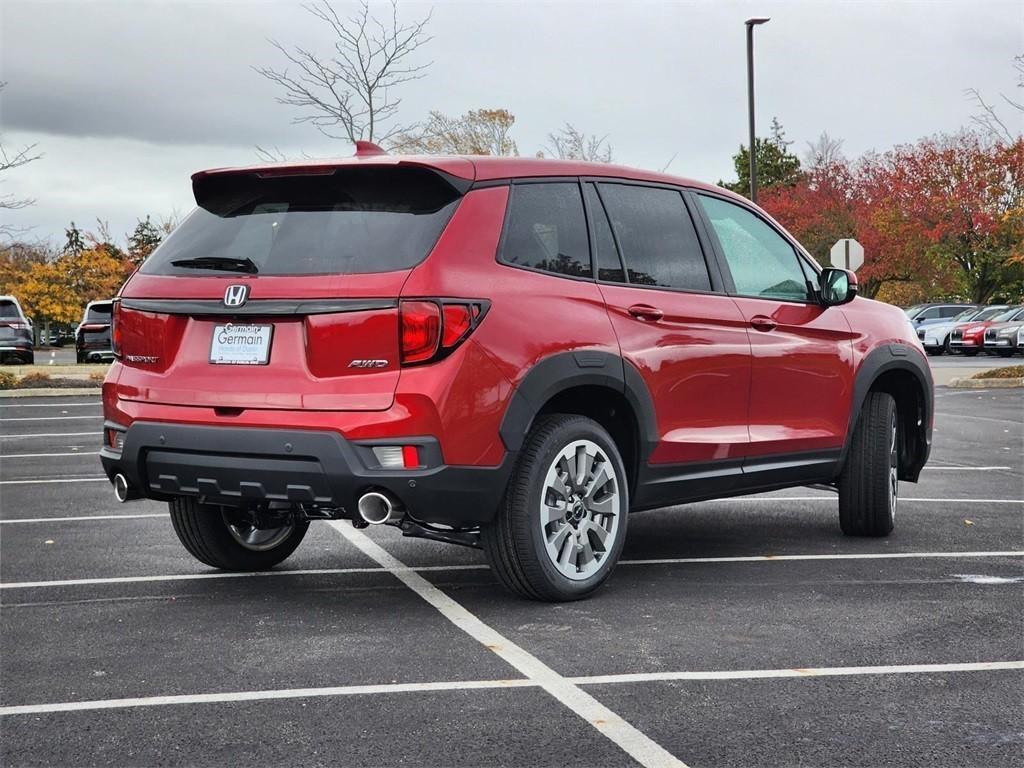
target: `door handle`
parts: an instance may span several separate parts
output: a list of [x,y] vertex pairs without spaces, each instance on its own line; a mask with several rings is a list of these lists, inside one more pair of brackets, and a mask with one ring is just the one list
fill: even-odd
[[627,311],[633,317],[640,320],[651,321],[657,321],[663,318],[663,312],[659,309],[649,305],[641,304],[637,304],[629,307]]
[[757,330],[764,332],[771,331],[777,327],[777,322],[768,316],[758,315],[751,318],[750,325]]

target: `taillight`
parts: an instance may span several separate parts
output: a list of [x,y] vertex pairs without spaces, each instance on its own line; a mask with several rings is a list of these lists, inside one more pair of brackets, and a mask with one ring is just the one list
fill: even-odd
[[440,337],[441,318],[439,306],[435,302],[425,301],[401,301],[401,359],[404,364],[424,362],[432,358],[437,351]]
[[121,354],[122,332],[119,321],[120,309],[120,301],[114,301],[112,306],[111,319],[111,347],[113,352],[116,357],[120,358]]
[[28,330],[30,327],[28,323],[26,322],[13,321],[13,322],[0,323],[0,325],[5,325],[13,329],[18,330]]
[[468,301],[441,299],[402,300],[400,306],[401,328],[401,361],[405,365],[426,363],[444,357],[461,344],[472,332],[482,318],[489,303],[482,301]]

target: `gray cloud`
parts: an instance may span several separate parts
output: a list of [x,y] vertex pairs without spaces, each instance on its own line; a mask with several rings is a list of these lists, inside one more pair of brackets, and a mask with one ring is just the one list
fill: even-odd
[[[529,154],[546,144],[546,134],[568,120],[589,132],[607,134],[619,162],[658,168],[677,155],[669,171],[712,181],[732,176],[730,156],[745,139],[746,119],[743,19],[756,14],[773,17],[757,34],[758,120],[763,128],[777,114],[799,149],[823,130],[843,139],[850,155],[966,125],[972,110],[962,90],[975,85],[993,96],[1014,86],[1010,60],[1024,49],[1018,2],[965,2],[957,3],[908,2],[812,3],[437,3],[430,29],[434,37],[424,56],[434,61],[428,77],[404,91],[403,119],[414,122],[433,108],[455,114],[477,107],[508,107],[517,117],[515,135],[521,151]],[[130,210],[132,196],[97,198],[94,173],[118,177],[120,185],[147,191],[147,206],[187,198],[187,175],[201,166],[254,161],[253,144],[277,145],[292,153],[347,154],[350,148],[290,122],[295,113],[274,102],[275,91],[250,66],[280,63],[267,38],[325,49],[329,41],[324,30],[293,2],[30,2],[5,0],[0,21],[0,66],[9,86],[3,93],[2,122],[6,140],[38,141],[48,156],[10,179],[4,189],[37,197],[38,205],[18,215],[47,235],[72,212],[99,205],[128,223],[151,210]],[[71,178],[82,197],[73,199],[53,187]],[[402,13],[421,16],[430,6],[403,2]]]

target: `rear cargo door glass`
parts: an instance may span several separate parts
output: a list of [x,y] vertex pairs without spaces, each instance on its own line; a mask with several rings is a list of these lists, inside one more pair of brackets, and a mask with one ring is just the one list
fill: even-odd
[[260,275],[360,274],[410,269],[427,256],[458,205],[459,193],[444,177],[427,169],[411,167],[342,168],[328,174],[264,176],[254,173],[214,175],[199,180],[196,185],[197,208],[154,252],[141,268],[143,274],[170,275],[192,275],[229,270],[231,264],[250,262]]

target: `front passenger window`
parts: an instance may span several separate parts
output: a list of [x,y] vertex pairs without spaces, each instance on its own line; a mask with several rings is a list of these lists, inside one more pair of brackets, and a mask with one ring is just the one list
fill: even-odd
[[719,240],[739,295],[787,300],[808,301],[811,297],[807,278],[791,244],[760,218],[743,207],[714,197],[698,195],[700,202]]

